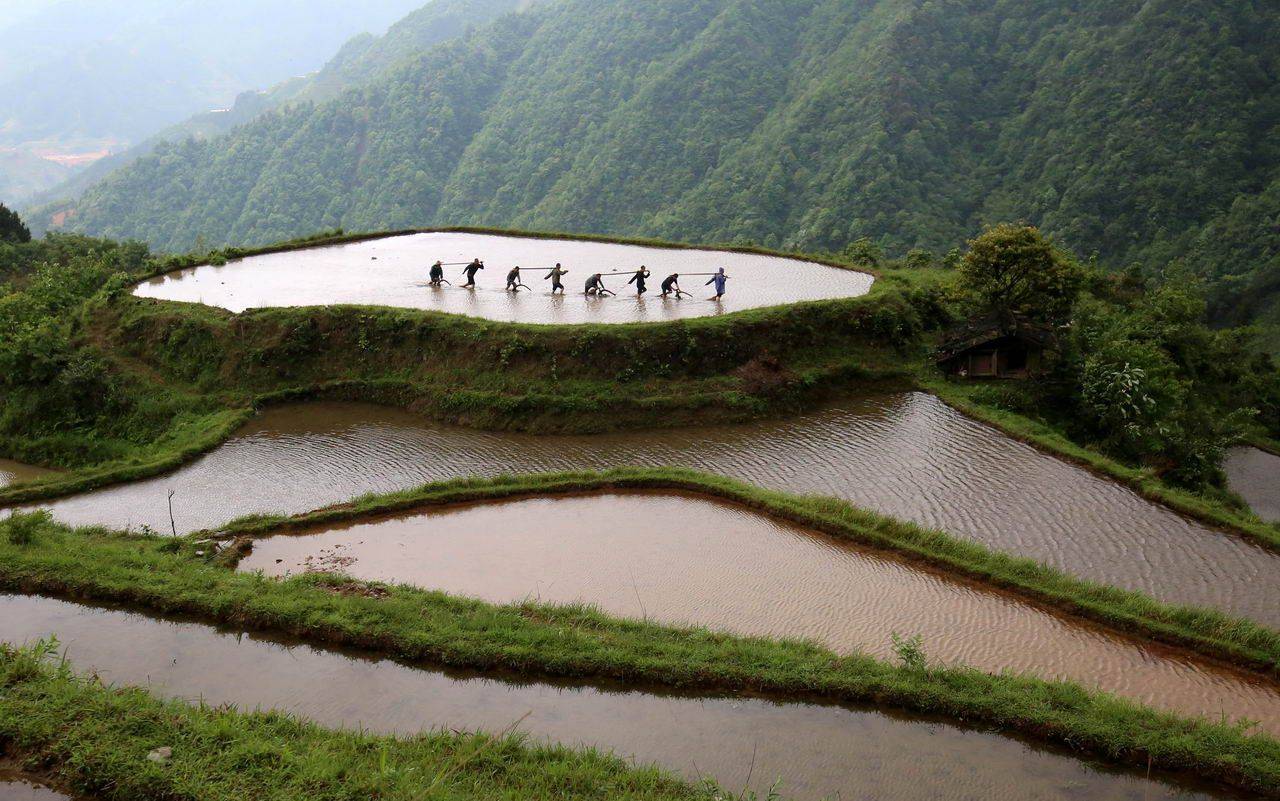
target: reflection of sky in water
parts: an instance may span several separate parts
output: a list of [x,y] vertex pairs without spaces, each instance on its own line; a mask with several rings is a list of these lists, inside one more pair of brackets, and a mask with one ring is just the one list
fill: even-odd
[[[500,321],[544,323],[654,322],[727,313],[751,308],[866,294],[873,280],[867,274],[791,259],[707,250],[666,249],[602,243],[464,234],[418,234],[338,246],[258,256],[216,267],[197,267],[153,279],[138,287],[138,296],[204,303],[240,312],[248,308],[342,304],[377,305],[435,310],[470,315]],[[447,266],[446,277],[455,287],[426,287],[428,267],[435,261],[462,262],[479,257],[487,264],[474,289],[462,289],[462,266]],[[589,297],[582,294],[585,281],[591,273],[625,270],[627,275],[604,276],[605,284],[617,296]],[[723,266],[731,277],[725,297],[712,303],[712,289],[703,285],[709,277],[688,274],[713,272]],[[662,280],[674,271],[687,276],[680,285],[693,296],[680,299],[658,297]],[[551,295],[545,269],[560,261],[568,271],[565,295]],[[637,297],[629,274],[644,263],[651,271],[646,296]],[[525,268],[522,280],[530,289],[512,293],[504,290],[506,273],[517,264]]]

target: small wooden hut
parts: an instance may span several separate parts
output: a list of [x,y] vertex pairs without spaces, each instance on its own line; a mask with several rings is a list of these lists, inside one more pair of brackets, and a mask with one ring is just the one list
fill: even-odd
[[1045,353],[1056,349],[1056,338],[1051,327],[1034,323],[1022,317],[1005,315],[992,315],[965,324],[952,330],[936,352],[936,362],[945,373],[961,378],[1024,379],[1036,374],[1042,369]]

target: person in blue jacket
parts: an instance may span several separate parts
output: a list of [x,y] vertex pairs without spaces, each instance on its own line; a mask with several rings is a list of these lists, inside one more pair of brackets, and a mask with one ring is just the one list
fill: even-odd
[[715,290],[715,296],[709,300],[720,300],[725,293],[726,287],[726,283],[728,278],[722,266],[705,285],[710,285],[714,284]]

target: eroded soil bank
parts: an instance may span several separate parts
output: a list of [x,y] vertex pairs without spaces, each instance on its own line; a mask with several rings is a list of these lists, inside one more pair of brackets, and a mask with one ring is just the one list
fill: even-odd
[[834,496],[887,515],[918,522],[1008,553],[1030,557],[1080,577],[1146,593],[1162,601],[1211,607],[1280,628],[1280,556],[1248,541],[1182,517],[1120,485],[1038,451],[958,413],[930,395],[909,393],[846,401],[821,411],[786,420],[688,430],[652,430],[581,436],[541,436],[478,431],[435,424],[408,413],[362,404],[316,403],[270,409],[219,449],[170,475],[47,503],[62,521],[170,531],[167,495],[173,489],[174,521],[178,533],[216,527],[240,515],[269,512],[298,513],[373,492],[388,492],[448,478],[633,465],[678,465],[729,476],[772,489]]
[[94,671],[106,682],[145,686],[162,695],[209,703],[286,711],[329,725],[405,734],[433,728],[503,730],[514,724],[537,739],[606,748],[643,762],[655,762],[690,778],[711,775],[734,790],[748,785],[763,792],[777,780],[787,797],[813,799],[829,796],[908,800],[942,798],[1041,799],[1226,798],[1216,791],[1106,769],[998,735],[870,711],[801,703],[778,704],[749,698],[690,698],[616,687],[515,682],[412,668],[385,660],[215,630],[204,625],[151,619],[134,613],[86,607],[50,599],[0,595],[0,615],[7,621],[5,639],[17,642],[55,634],[79,671]]
[[965,664],[992,673],[1008,670],[1073,681],[1191,716],[1260,720],[1262,730],[1280,734],[1280,690],[1274,682],[1173,649],[1120,636],[1074,619],[1041,610],[1008,595],[911,566],[852,544],[720,502],[666,493],[614,493],[474,504],[259,539],[239,568],[278,576],[314,570],[342,572],[364,580],[411,584],[502,604],[524,601],[594,604],[613,615],[672,624],[691,624],[743,634],[815,640],[842,653],[858,651],[891,658],[891,635],[921,636],[926,655],[945,664]]

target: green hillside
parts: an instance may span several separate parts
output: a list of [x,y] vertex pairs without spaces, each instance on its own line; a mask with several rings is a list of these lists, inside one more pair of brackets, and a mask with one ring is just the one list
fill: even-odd
[[987,222],[1016,218],[1036,222],[1073,249],[1119,267],[1137,261],[1155,270],[1180,257],[1226,287],[1247,285],[1264,265],[1275,267],[1280,147],[1280,7],[1264,2],[1186,0],[684,0],[555,0],[424,51],[380,78],[329,101],[280,109],[213,141],[172,143],[90,190],[74,209],[73,229],[116,237],[140,237],[163,249],[260,243],[328,228],[366,229],[435,224],[507,225],[705,240],[748,240],[774,247],[836,249],[868,235],[891,251],[950,248]]

